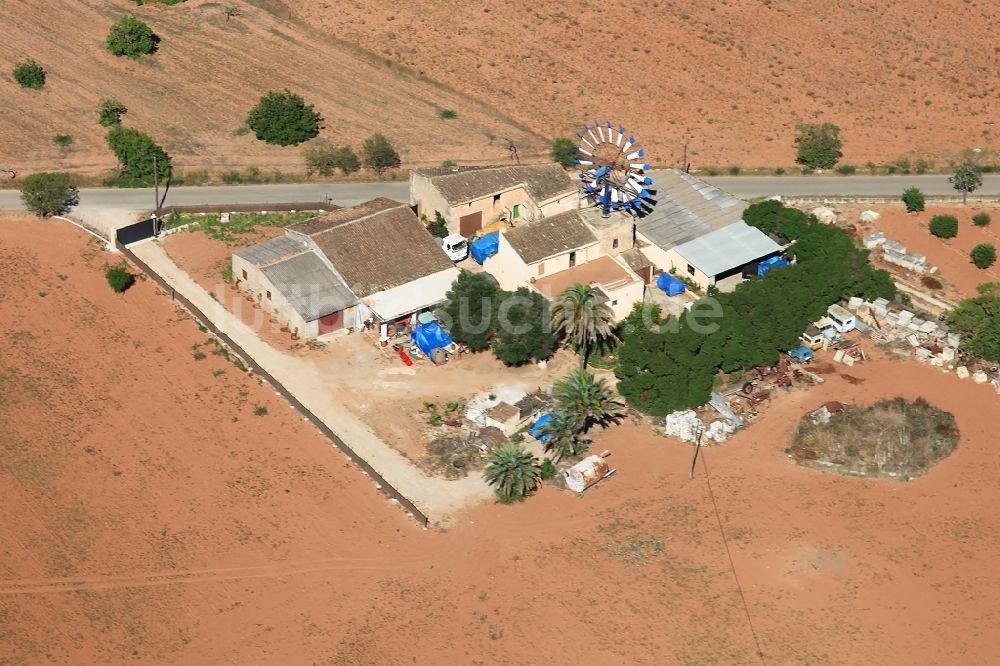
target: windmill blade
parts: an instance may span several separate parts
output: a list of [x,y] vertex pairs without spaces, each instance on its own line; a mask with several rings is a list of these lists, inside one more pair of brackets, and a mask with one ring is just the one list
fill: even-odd
[[638,159],[644,157],[645,153],[644,149],[640,149],[631,153],[626,156],[626,159],[631,160]]
[[622,148],[622,152],[627,152],[631,150],[631,149],[635,144],[635,137],[630,136]]
[[651,169],[651,165],[643,163],[630,163],[630,167],[643,171],[647,171]]
[[581,132],[577,131],[576,136],[585,144],[590,148],[593,149],[594,147],[583,135]]
[[580,146],[574,143],[574,147],[577,152],[581,153],[590,157],[593,157],[593,154]]
[[605,138],[603,132],[603,130],[599,122],[600,121],[595,121],[595,126],[597,130],[599,136],[602,143],[605,142]]
[[594,164],[594,162],[589,160],[581,160],[577,158],[575,160],[574,158],[574,163],[578,165],[585,165],[589,166]]
[[595,146],[599,142],[598,140],[595,136],[591,128],[589,128],[585,123],[584,127],[590,137],[593,141]]
[[616,139],[616,146],[621,148],[624,137],[625,130],[624,126],[619,126],[618,131],[618,135]]

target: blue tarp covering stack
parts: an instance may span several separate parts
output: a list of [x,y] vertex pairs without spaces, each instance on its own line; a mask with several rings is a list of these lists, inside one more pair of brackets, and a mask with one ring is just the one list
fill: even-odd
[[683,281],[676,277],[664,271],[657,280],[657,286],[669,296],[675,296],[685,291],[685,285]]
[[470,253],[477,262],[482,265],[487,257],[497,254],[499,242],[499,231],[486,234],[479,239],[473,242],[470,246]]
[[760,262],[758,266],[758,276],[765,276],[768,271],[774,268],[780,268],[789,265],[789,261],[783,257],[777,256]]
[[412,338],[414,342],[425,356],[430,360],[433,349],[446,347],[453,343],[452,339],[440,326],[435,320],[429,323],[417,326],[412,333]]
[[550,435],[545,435],[539,436],[540,431],[542,426],[552,420],[551,414],[546,413],[539,417],[530,428],[529,432],[531,436],[540,441],[547,441],[550,437]]

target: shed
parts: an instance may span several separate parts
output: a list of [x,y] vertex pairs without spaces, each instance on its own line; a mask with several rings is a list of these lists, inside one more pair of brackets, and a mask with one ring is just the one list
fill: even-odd
[[520,418],[521,414],[518,408],[508,403],[502,401],[485,412],[485,421],[486,425],[498,428],[508,437],[515,433],[520,422]]
[[575,492],[582,492],[612,473],[605,459],[597,455],[590,455],[564,471],[564,479],[568,488]]

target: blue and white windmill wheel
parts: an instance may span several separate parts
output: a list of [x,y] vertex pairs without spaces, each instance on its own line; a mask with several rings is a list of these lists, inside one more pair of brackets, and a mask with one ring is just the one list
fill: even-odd
[[610,120],[603,125],[595,120],[593,127],[585,123],[582,130],[576,133],[579,143],[574,145],[577,155],[573,162],[580,167],[579,177],[583,195],[592,205],[601,207],[602,216],[607,217],[614,211],[623,211],[639,217],[649,214],[655,202],[652,197],[654,192],[652,179],[645,173],[652,168],[645,161],[645,150],[637,147],[634,136],[626,136],[626,130],[622,125],[615,130]]

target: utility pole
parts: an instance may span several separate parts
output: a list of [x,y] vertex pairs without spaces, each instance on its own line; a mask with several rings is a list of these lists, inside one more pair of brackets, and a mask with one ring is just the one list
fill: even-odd
[[691,466],[689,472],[689,480],[693,480],[698,453],[701,447],[701,442],[704,425],[699,418],[698,424],[695,428],[695,436]]
[[154,215],[155,217],[155,212],[160,206],[159,192],[158,181],[158,163],[156,155],[154,151],[153,155],[154,177],[154,194],[155,198],[154,205]]
[[510,138],[506,139],[508,146],[508,148],[511,154],[511,158],[515,160],[518,165],[520,165],[520,162],[516,146]]

